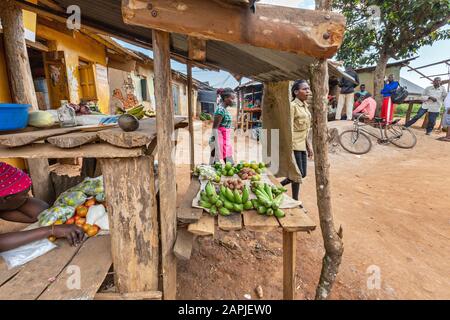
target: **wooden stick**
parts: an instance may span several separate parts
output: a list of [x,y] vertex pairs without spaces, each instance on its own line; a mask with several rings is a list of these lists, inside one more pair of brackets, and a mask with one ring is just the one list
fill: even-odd
[[172,154],[174,148],[173,137],[174,110],[171,86],[170,47],[170,37],[169,33],[154,30],[152,35],[154,52],[155,88],[155,97],[158,104],[158,111],[156,116],[157,126],[159,173],[160,209],[161,237],[163,289],[163,295],[165,300],[174,300],[176,297],[176,258],[172,250],[175,243],[177,230],[176,211],[176,184],[175,179],[176,173],[174,160]]
[[193,89],[192,82],[192,63],[188,61],[187,68],[188,91],[188,114],[189,128],[190,150],[190,166],[191,172],[193,172],[195,168],[195,153],[194,130],[193,108],[192,93]]

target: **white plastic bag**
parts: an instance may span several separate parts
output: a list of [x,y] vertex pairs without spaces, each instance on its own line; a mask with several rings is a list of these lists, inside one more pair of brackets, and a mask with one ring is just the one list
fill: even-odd
[[105,207],[102,205],[95,205],[90,207],[88,213],[86,217],[86,223],[92,225],[97,225],[101,230],[102,231],[108,231],[109,229],[109,223],[108,218]]
[[13,268],[24,264],[40,256],[41,256],[57,247],[55,244],[47,239],[42,239],[14,249],[0,253],[0,255],[5,261],[9,270]]

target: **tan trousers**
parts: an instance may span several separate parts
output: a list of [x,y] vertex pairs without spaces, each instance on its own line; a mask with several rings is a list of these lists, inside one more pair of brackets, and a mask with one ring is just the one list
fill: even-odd
[[348,94],[340,94],[338,99],[338,103],[336,113],[336,120],[340,120],[344,105],[346,106],[346,110],[347,120],[352,120],[352,114],[354,102],[354,93],[350,93]]

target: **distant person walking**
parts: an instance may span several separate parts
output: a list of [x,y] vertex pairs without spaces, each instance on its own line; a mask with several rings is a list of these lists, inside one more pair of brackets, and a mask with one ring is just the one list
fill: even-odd
[[390,74],[385,82],[385,84],[382,90],[381,89],[381,93],[383,96],[383,103],[380,116],[381,118],[386,119],[387,124],[392,122],[395,108],[395,106],[392,102],[391,97],[393,93],[397,90],[399,86],[399,82],[395,80],[394,75]]
[[446,128],[447,132],[446,136],[441,138],[440,140],[450,142],[450,92],[449,92],[444,102],[445,112],[444,110],[443,119],[443,128]]
[[359,79],[358,75],[351,66],[347,65],[345,69],[346,73],[355,79],[356,84],[352,81],[346,78],[347,77],[342,77],[340,81],[339,86],[341,88],[337,107],[335,120],[341,120],[341,115],[345,104],[346,112],[347,120],[352,120],[352,114],[354,102],[354,95],[355,89],[359,84]]
[[425,89],[422,97],[423,101],[422,105],[415,116],[405,124],[405,127],[410,127],[426,114],[428,112],[429,117],[427,126],[426,130],[426,134],[430,135],[436,123],[436,119],[438,118],[441,108],[447,96],[447,93],[445,89],[441,84],[441,78],[438,77],[433,80],[433,85]]

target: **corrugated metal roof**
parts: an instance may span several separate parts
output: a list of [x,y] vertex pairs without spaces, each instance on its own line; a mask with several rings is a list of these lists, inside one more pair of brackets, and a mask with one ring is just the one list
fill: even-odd
[[[225,70],[235,75],[243,76],[261,81],[269,81],[292,80],[300,78],[308,78],[309,66],[314,60],[312,57],[245,45],[233,44],[217,41],[207,40],[206,64],[215,66],[220,69]],[[82,23],[94,25],[110,35],[128,39],[147,47],[151,47],[152,39],[152,33],[150,29],[128,25],[123,22],[121,8],[121,0],[54,0],[60,5],[65,8],[70,5],[79,5],[82,15]],[[171,34],[171,47],[172,52],[187,58],[188,54],[187,43],[187,36],[178,34]],[[330,75],[341,77],[345,75],[334,66],[329,64]],[[247,0],[221,0],[231,4],[241,3],[246,4]]]

